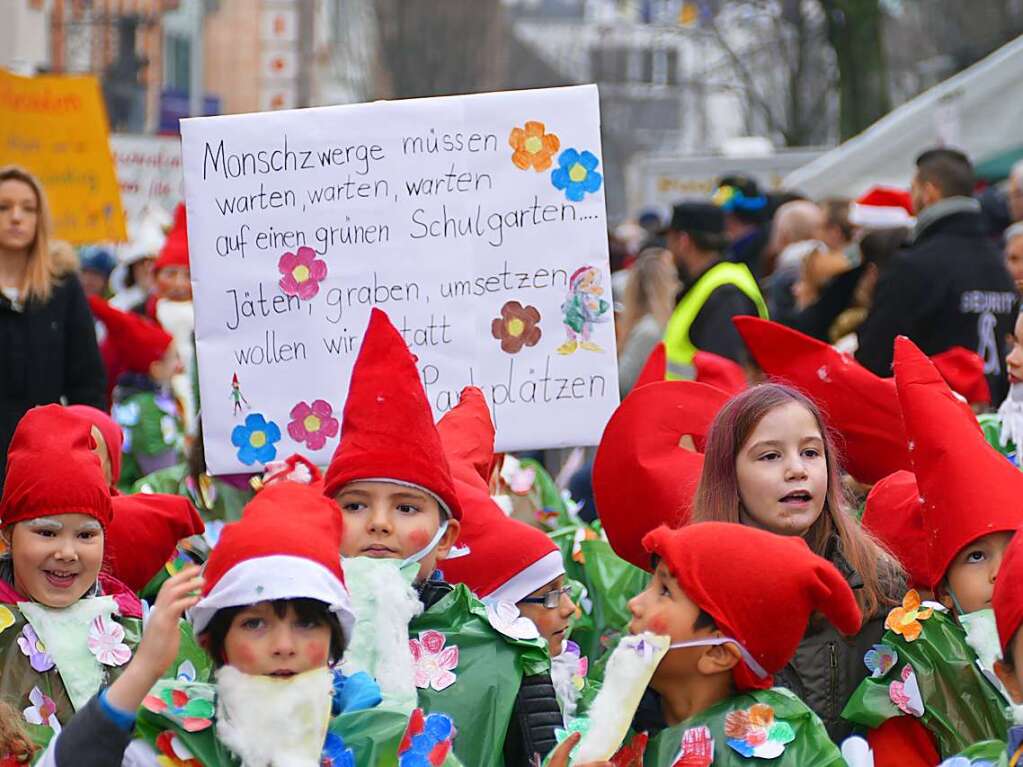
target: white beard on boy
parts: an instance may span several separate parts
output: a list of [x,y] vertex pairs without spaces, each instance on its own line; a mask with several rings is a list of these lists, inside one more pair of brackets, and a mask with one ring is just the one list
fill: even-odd
[[325,667],[316,669],[288,678],[278,678],[262,675],[248,675],[229,665],[217,670],[217,735],[224,744],[240,757],[243,767],[319,767],[331,712],[333,682],[331,670]]

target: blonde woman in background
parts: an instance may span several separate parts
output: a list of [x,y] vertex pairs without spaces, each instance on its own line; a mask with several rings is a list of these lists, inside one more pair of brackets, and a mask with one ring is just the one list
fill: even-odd
[[674,309],[677,295],[680,285],[670,252],[659,248],[651,248],[641,253],[630,269],[623,296],[624,304],[620,325],[619,372],[620,393],[623,398],[632,388],[650,353],[663,336],[665,327]]
[[8,443],[21,416],[33,406],[52,403],[85,404],[105,410],[104,373],[97,346],[92,317],[80,284],[75,275],[64,272],[51,250],[48,213],[45,195],[37,179],[25,170],[16,166],[0,167],[0,482],[4,474]]

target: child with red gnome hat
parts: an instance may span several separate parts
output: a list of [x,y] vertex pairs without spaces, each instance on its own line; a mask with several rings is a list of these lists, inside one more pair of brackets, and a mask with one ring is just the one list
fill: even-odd
[[477,767],[500,767],[506,751],[533,754],[533,734],[511,722],[515,695],[523,678],[547,673],[549,658],[538,640],[514,639],[492,628],[485,606],[463,585],[446,584],[436,568],[448,555],[460,532],[462,510],[415,362],[404,340],[381,310],[374,308],[352,373],[338,445],[325,476],[323,493],[339,504],[345,524],[341,555],[395,560],[399,566],[415,570],[414,581],[424,612],[408,624],[419,704],[427,711],[451,716],[459,730],[454,751],[463,762]]
[[[485,603],[491,626],[515,639],[544,639],[552,662],[552,673],[523,678],[516,700],[514,718],[529,721],[535,751],[543,757],[555,744],[554,728],[562,724],[562,710],[566,717],[575,715],[578,690],[572,679],[582,664],[579,648],[566,640],[576,608],[569,595],[561,551],[550,537],[538,529],[507,516],[490,495],[488,479],[495,459],[493,448],[495,431],[485,399],[479,388],[469,387],[462,390],[458,405],[443,416],[437,426],[450,465],[463,516],[457,547],[462,555],[444,560],[444,578],[451,583],[463,583]],[[518,764],[532,754],[512,755],[505,751],[505,764]],[[556,669],[559,676],[551,684]],[[541,739],[546,728],[546,742]]]
[[[649,685],[659,693],[666,728],[651,734],[642,763],[648,767],[670,767],[678,763],[723,766],[749,764],[751,759],[768,759],[775,765],[834,767],[846,764],[820,719],[790,691],[772,686],[772,675],[784,668],[797,649],[810,616],[819,611],[847,635],[860,630],[860,609],[845,579],[832,564],[812,553],[802,539],[780,536],[750,527],[708,522],[672,529],[663,525],[644,537],[643,546],[651,555],[653,577],[647,589],[630,601],[632,635],[648,632],[671,640],[655,669]],[[614,693],[608,681],[593,707],[600,706],[600,696]]]
[[107,327],[109,343],[115,346],[124,369],[114,390],[112,415],[124,434],[122,467],[119,488],[127,492],[142,476],[177,463],[183,454],[184,435],[180,411],[171,391],[171,379],[183,369],[173,337],[159,326],[143,317],[115,309],[101,299],[94,297],[89,301],[93,312]]
[[[17,425],[8,458],[8,468],[0,509],[1,533],[9,551],[0,560],[0,648],[5,662],[0,673],[0,698],[22,711],[36,745],[45,748],[77,712],[87,717],[98,715],[108,706],[102,687],[121,676],[140,639],[142,610],[140,602],[124,584],[103,571],[105,540],[113,512],[109,487],[101,468],[90,423],[56,404],[31,409]],[[183,655],[201,670],[203,656],[186,629],[179,640]]]
[[993,669],[999,653],[990,601],[1005,549],[1023,518],[1018,502],[1023,492],[1023,475],[987,444],[975,419],[942,378],[934,364],[907,339],[900,337],[895,342],[894,372],[921,502],[920,511],[927,534],[927,584],[940,603],[925,603],[911,590],[885,620],[886,634],[864,659],[872,673],[855,692],[842,714],[852,722],[871,729],[869,736],[877,765],[932,765],[941,758],[953,756],[980,740],[1005,740],[1008,725],[1005,696],[998,688]]

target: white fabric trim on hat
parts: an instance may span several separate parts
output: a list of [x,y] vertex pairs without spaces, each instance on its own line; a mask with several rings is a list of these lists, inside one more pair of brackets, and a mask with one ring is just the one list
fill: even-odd
[[903,207],[876,206],[854,203],[850,205],[849,219],[850,223],[857,226],[880,229],[885,228],[898,228],[902,227],[913,228],[916,220]]
[[[441,497],[429,489],[418,484],[392,478],[378,477],[374,478],[366,478],[352,479],[345,485],[357,482],[378,482],[387,483],[422,491],[431,497],[439,504],[441,511],[445,514],[448,519],[454,519],[450,509]],[[343,491],[344,487],[337,492],[337,496]]]
[[563,558],[560,551],[552,551],[515,575],[491,593],[486,595],[480,595],[485,602],[502,601],[516,603],[532,593],[565,573]]
[[326,567],[307,558],[287,555],[272,555],[242,561],[227,571],[207,595],[188,611],[188,617],[197,636],[206,628],[216,612],[221,609],[251,605],[263,601],[304,598],[315,599],[326,603],[338,616],[346,639],[350,638],[355,619],[350,596],[341,581]]

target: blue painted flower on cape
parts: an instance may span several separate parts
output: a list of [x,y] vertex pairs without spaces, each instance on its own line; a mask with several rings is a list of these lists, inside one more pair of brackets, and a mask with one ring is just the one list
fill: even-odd
[[346,746],[343,739],[338,734],[328,731],[324,744],[323,750],[321,756],[320,767],[356,767],[356,764],[353,752]]
[[421,708],[415,708],[412,713],[404,735],[398,749],[399,767],[441,767],[451,750],[457,731],[451,718],[438,712],[426,716]]
[[581,202],[587,193],[596,193],[602,185],[602,175],[596,169],[599,164],[599,159],[591,152],[587,150],[580,152],[573,148],[567,148],[558,158],[558,167],[553,170],[551,176],[551,182],[554,187],[565,192],[566,199],[573,202]]
[[258,462],[264,464],[274,459],[277,454],[276,444],[281,438],[281,432],[279,427],[274,421],[267,421],[261,413],[252,413],[247,416],[244,424],[234,427],[231,438],[232,444],[238,448],[237,456],[239,461],[246,465],[251,465]]

